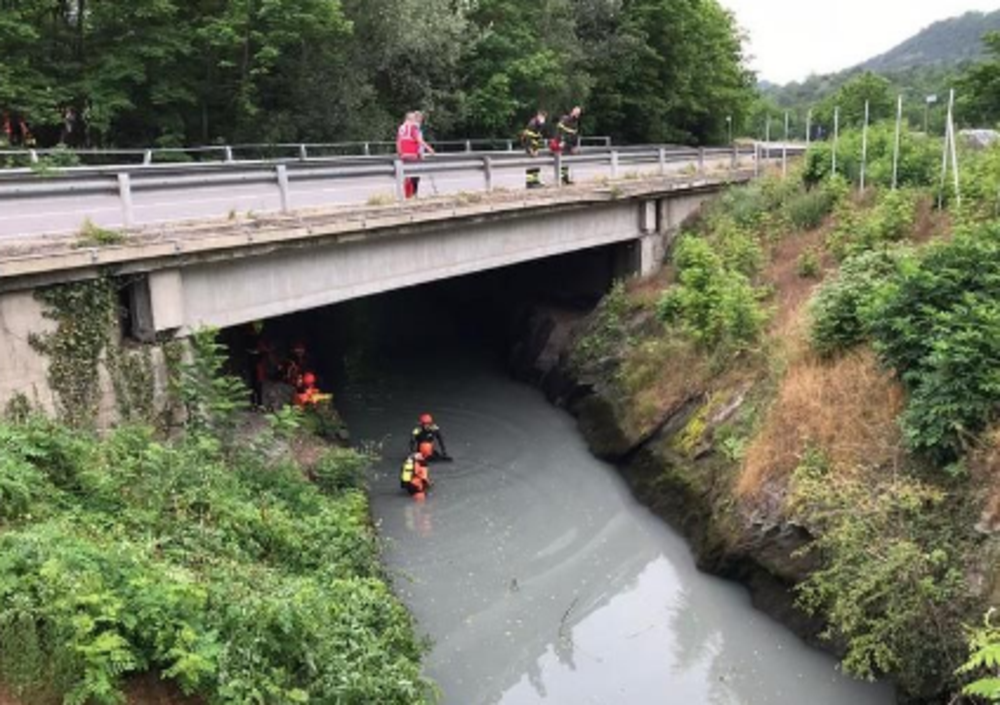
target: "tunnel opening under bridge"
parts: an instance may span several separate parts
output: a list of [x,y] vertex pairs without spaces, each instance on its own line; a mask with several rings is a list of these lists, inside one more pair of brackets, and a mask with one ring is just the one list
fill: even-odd
[[228,372],[242,379],[253,392],[253,404],[273,409],[284,399],[294,400],[294,389],[302,386],[304,372],[312,372],[319,390],[336,395],[390,360],[411,357],[434,358],[435,351],[458,348],[488,355],[520,374],[523,358],[537,356],[545,340],[531,340],[532,317],[544,315],[569,325],[579,321],[591,312],[616,281],[627,278],[635,270],[636,244],[626,242],[402,289],[224,329],[220,338],[229,350]]

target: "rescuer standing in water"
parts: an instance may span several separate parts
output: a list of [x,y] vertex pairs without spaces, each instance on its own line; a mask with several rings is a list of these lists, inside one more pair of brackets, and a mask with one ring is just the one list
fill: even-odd
[[422,453],[416,452],[409,455],[403,463],[400,474],[400,487],[405,490],[417,501],[423,501],[426,497],[426,493],[432,485],[429,476],[429,472],[425,463],[426,459]]
[[420,416],[418,425],[413,430],[410,441],[410,453],[421,452],[427,461],[434,459],[450,460],[440,427],[434,421],[432,416],[427,412]]

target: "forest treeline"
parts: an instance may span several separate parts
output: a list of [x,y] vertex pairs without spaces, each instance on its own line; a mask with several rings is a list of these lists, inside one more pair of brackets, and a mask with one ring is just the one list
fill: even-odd
[[724,139],[729,117],[741,125],[754,99],[754,76],[746,69],[740,32],[731,14],[711,0],[129,0],[0,0],[0,110],[29,123],[40,144],[53,144],[66,136],[65,117],[76,116],[70,140],[105,146],[204,144],[218,142],[326,141],[389,138],[406,110],[424,109],[432,136],[514,136],[537,106],[556,113],[579,103],[585,107],[584,130],[626,142],[709,142]]

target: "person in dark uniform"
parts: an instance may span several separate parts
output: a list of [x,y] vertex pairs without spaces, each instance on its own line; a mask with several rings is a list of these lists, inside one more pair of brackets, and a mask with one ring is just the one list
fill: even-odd
[[[580,127],[581,107],[576,106],[566,115],[562,116],[557,125],[558,140],[561,153],[571,155],[579,152],[581,140]],[[572,184],[568,166],[562,166],[561,176],[563,184]]]
[[449,459],[442,433],[440,428],[434,421],[430,414],[426,413],[420,416],[418,426],[414,428],[410,440],[410,452],[421,452],[428,461],[436,458]]
[[[537,157],[544,147],[546,129],[547,115],[545,111],[539,110],[522,132],[521,137],[522,144],[528,154],[532,157]],[[532,167],[526,171],[526,187],[530,189],[543,187],[540,167]]]

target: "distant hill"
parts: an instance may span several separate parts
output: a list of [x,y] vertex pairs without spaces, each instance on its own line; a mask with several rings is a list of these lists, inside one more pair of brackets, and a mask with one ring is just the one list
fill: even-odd
[[856,67],[851,72],[868,70],[884,74],[897,72],[916,67],[950,67],[980,58],[983,52],[982,36],[989,31],[1000,31],[1000,10],[991,13],[971,12],[964,15],[935,23],[891,50]]

